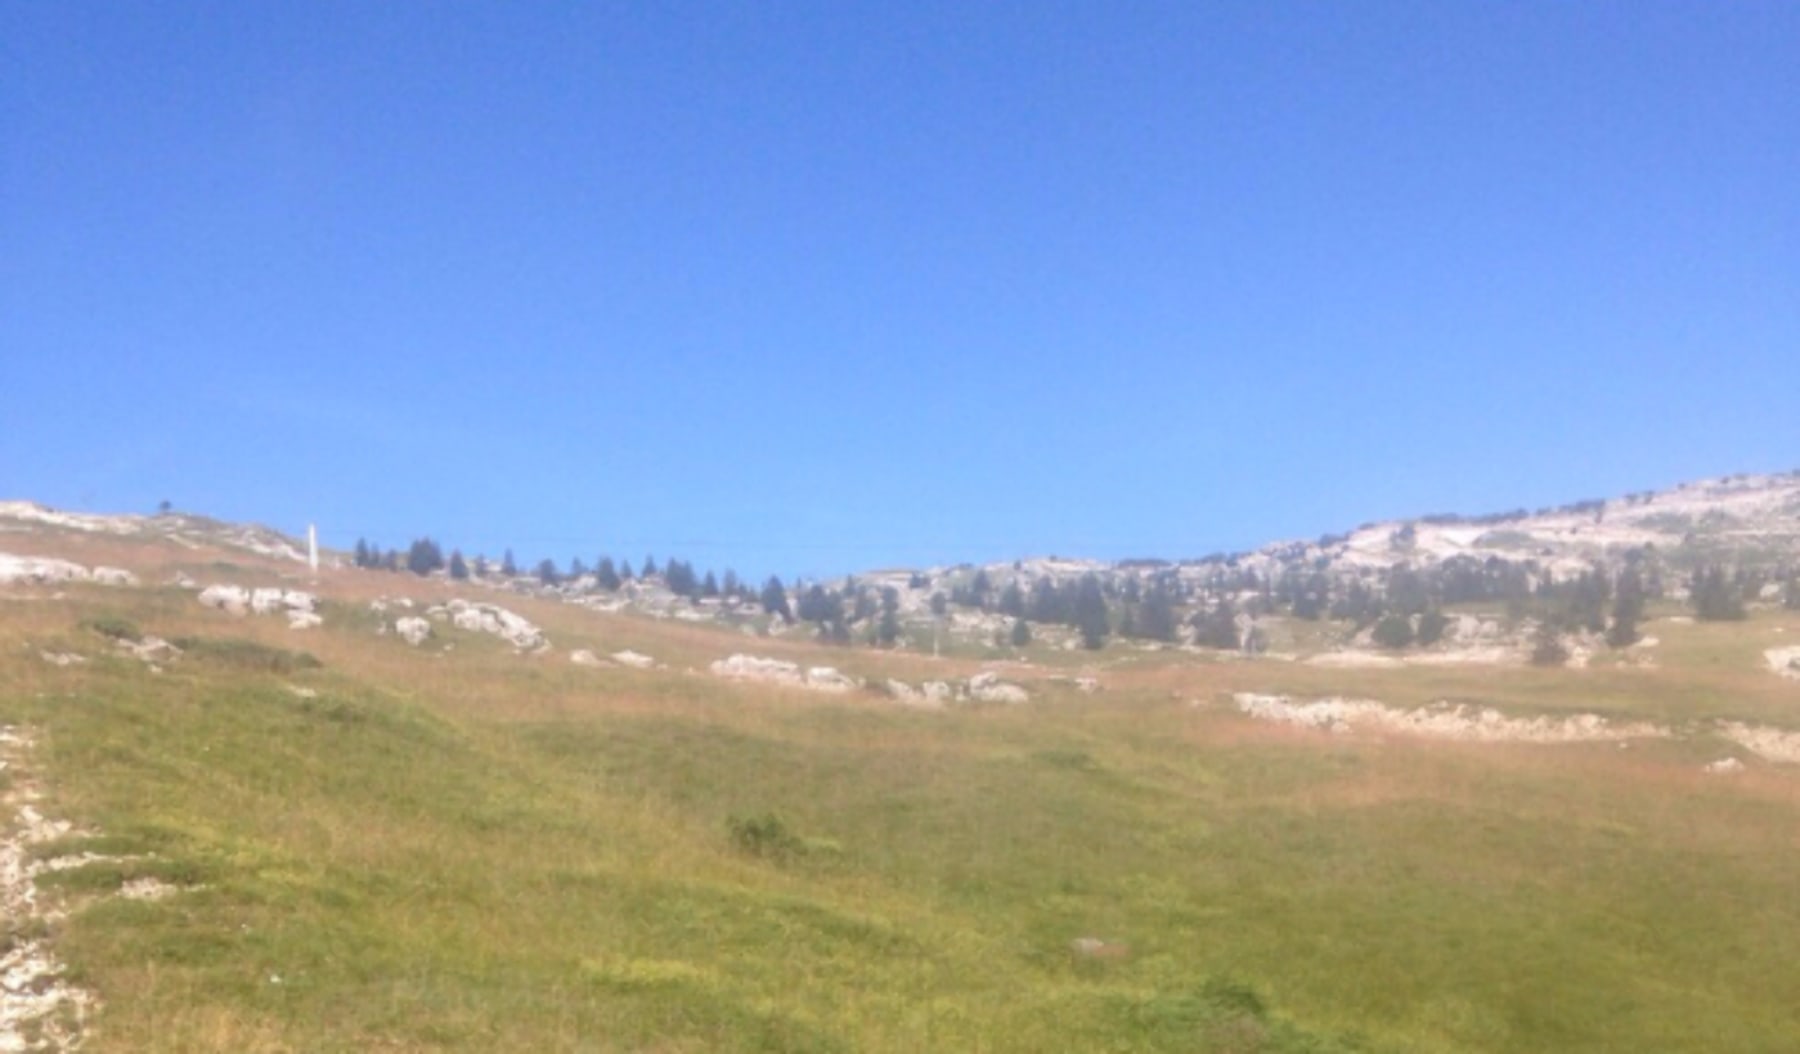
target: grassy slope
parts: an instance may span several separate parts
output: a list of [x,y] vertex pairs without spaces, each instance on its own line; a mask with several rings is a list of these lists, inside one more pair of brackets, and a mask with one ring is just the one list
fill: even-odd
[[[1149,657],[1116,669],[1094,699],[1046,684],[1028,707],[925,714],[860,697],[833,699],[725,684],[685,670],[737,649],[803,658],[809,647],[528,604],[560,649],[535,659],[451,630],[449,652],[413,651],[342,608],[317,632],[204,611],[179,591],[71,589],[64,600],[0,597],[0,720],[35,725],[55,810],[157,860],[66,873],[74,897],[144,869],[205,887],[156,904],[95,899],[62,927],[61,953],[108,1004],[94,1049],[111,1050],[1545,1050],[1800,1050],[1795,963],[1800,963],[1800,773],[1763,766],[1729,781],[1697,773],[1718,744],[1545,748],[1347,741],[1249,725],[1213,703],[1235,688],[1366,694],[1400,703],[1447,695],[1531,710],[1589,706],[1677,719],[1721,713],[1800,724],[1797,689],[1747,665],[1774,628],[1667,627],[1665,671],[1338,670]],[[105,641],[79,624],[106,613],[159,633],[307,648],[323,665],[279,671],[235,662],[231,650],[189,657],[159,676],[110,656],[63,670],[36,659],[40,646],[104,655]],[[733,845],[727,818],[771,812],[807,841],[803,851],[756,856]],[[573,668],[563,656],[579,646],[646,650],[672,667],[658,672]],[[937,670],[929,661],[828,651],[826,660],[865,674]],[[1076,960],[1068,942],[1090,934],[1130,946],[1119,959]],[[364,597],[395,579],[349,575],[332,591]]]

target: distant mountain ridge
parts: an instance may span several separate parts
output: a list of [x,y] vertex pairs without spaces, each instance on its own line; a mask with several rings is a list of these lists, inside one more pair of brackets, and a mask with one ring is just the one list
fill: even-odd
[[[1384,614],[1402,613],[1416,621],[1423,612],[1459,602],[1518,601],[1592,578],[1603,594],[1628,565],[1644,575],[1651,597],[1683,598],[1698,568],[1728,567],[1752,603],[1800,575],[1800,472],[1703,479],[1658,491],[1576,502],[1554,508],[1474,516],[1432,515],[1365,524],[1349,532],[1306,541],[1277,541],[1247,552],[1178,560],[1142,559],[1111,561],[1056,557],[911,569],[888,569],[826,580],[776,584],[782,605],[771,605],[767,586],[700,590],[692,566],[669,561],[683,576],[655,573],[606,582],[591,572],[552,576],[502,575],[490,561],[473,561],[473,584],[545,595],[600,610],[728,625],[778,636],[808,623],[842,641],[903,644],[946,639],[999,645],[1021,620],[1065,644],[1075,640],[1075,589],[1088,576],[1096,580],[1112,617],[1108,632],[1141,636],[1140,617],[1155,616],[1157,641],[1204,640],[1204,618],[1217,616],[1215,638],[1248,640],[1258,619],[1287,617],[1346,621],[1362,628]],[[7,532],[62,530],[164,539],[179,545],[213,544],[291,561],[306,560],[305,543],[263,526],[229,524],[189,514],[103,516],[62,512],[29,502],[0,502],[0,550]],[[326,563],[341,566],[346,555],[328,552]],[[1173,637],[1162,626],[1170,616],[1179,620]]]

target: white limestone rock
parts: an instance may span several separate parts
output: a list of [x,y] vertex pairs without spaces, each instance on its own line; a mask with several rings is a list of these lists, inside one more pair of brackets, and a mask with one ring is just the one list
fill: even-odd
[[247,614],[250,610],[251,598],[249,591],[240,586],[216,584],[202,590],[197,598],[200,604],[239,616]]

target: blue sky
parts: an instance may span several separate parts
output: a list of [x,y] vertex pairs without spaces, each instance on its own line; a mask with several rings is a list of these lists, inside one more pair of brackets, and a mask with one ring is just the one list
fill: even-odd
[[1721,473],[1800,468],[1800,8],[1785,2],[1631,3],[214,4],[4,3],[0,17],[0,493],[78,509],[146,511],[165,498],[186,509],[397,546],[425,532],[472,552],[513,547],[521,559],[676,554],[703,567],[785,575],[1032,554],[1194,556],[1396,516],[1557,504]]

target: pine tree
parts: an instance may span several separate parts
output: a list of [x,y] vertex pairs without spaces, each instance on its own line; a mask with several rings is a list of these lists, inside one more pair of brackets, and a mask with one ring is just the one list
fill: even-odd
[[1708,621],[1742,620],[1747,616],[1741,589],[1730,580],[1721,567],[1714,565],[1696,571],[1691,590],[1691,601],[1698,619]]
[[1404,649],[1413,643],[1414,635],[1410,619],[1405,614],[1393,613],[1387,615],[1377,622],[1374,629],[1372,639],[1379,646],[1394,650]]
[[501,574],[508,578],[516,577],[519,572],[512,552],[509,548],[504,551],[501,566]]
[[1546,618],[1539,623],[1530,659],[1534,665],[1545,666],[1561,666],[1569,660],[1570,654],[1563,642],[1561,632],[1554,620]]
[[1136,613],[1136,634],[1142,638],[1171,643],[1176,638],[1177,620],[1173,599],[1167,587],[1158,580],[1150,587]]
[[891,587],[883,589],[881,597],[881,616],[877,631],[877,639],[882,646],[891,647],[898,641],[901,629],[898,616],[899,604],[898,593]]
[[365,539],[359,537],[356,543],[353,558],[354,566],[358,568],[368,568],[373,564],[369,545]]
[[721,591],[720,586],[712,571],[708,570],[699,589],[702,596],[710,598],[718,597]]
[[1019,619],[1025,615],[1025,599],[1024,594],[1016,579],[1010,581],[1002,592],[999,603],[999,611],[1003,614]]
[[1429,646],[1441,640],[1449,625],[1450,620],[1440,609],[1433,608],[1420,615],[1416,637],[1417,643],[1422,646]]
[[773,615],[778,615],[786,622],[790,623],[794,621],[787,597],[787,593],[778,577],[770,576],[762,590],[760,600],[764,612]]
[[448,567],[450,577],[454,580],[467,580],[469,576],[469,568],[460,550],[453,550],[450,559]]
[[658,569],[654,560],[650,555],[646,555],[641,568],[639,578],[646,578],[652,577],[658,573]]
[[1644,613],[1645,601],[1645,592],[1642,578],[1635,564],[1629,564],[1621,573],[1615,591],[1611,626],[1607,629],[1606,640],[1610,646],[1616,648],[1627,647],[1639,641],[1638,625]]
[[972,602],[969,606],[985,609],[992,589],[990,581],[985,569],[981,569],[976,572],[969,589]]
[[1023,648],[1030,645],[1032,638],[1030,627],[1024,618],[1015,618],[1011,631],[1010,639],[1013,646],[1017,648]]
[[629,560],[621,559],[617,566],[618,573],[622,581],[629,581],[634,578],[634,574],[632,566]]
[[1081,635],[1084,647],[1094,651],[1102,648],[1109,631],[1107,604],[1098,579],[1091,573],[1083,576],[1076,590],[1073,613],[1076,626]]
[[1231,597],[1221,597],[1211,612],[1195,614],[1190,622],[1195,631],[1195,644],[1203,647],[1234,651],[1238,650],[1241,644],[1236,620],[1237,612]]
[[560,576],[553,561],[548,558],[543,558],[536,568],[536,576],[544,586],[556,586],[560,580]]
[[601,588],[609,592],[617,592],[623,584],[614,563],[610,557],[601,557],[596,572],[597,581]]

